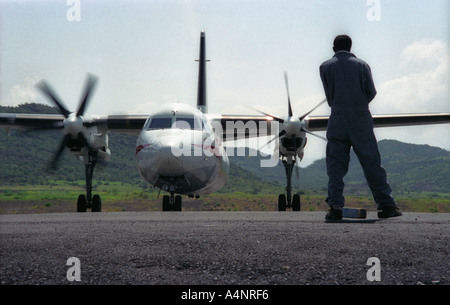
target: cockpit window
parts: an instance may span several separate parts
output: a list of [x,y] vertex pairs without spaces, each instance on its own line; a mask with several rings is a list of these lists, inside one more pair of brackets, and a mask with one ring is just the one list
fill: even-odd
[[184,117],[176,117],[175,128],[185,129],[198,130],[202,130],[202,121],[197,118],[193,117],[188,117],[190,118]]
[[202,130],[204,127],[201,118],[195,117],[175,117],[174,119],[171,117],[153,117],[147,124],[145,129],[147,130],[164,129],[168,129],[172,128],[192,130]]
[[172,127],[172,118],[159,118],[155,117],[157,118],[152,118],[152,119],[148,128],[148,130],[153,129],[168,129]]

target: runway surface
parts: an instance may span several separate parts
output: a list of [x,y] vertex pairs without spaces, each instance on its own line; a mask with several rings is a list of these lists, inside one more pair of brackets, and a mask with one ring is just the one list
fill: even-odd
[[[450,214],[436,214],[406,213],[401,218],[381,220],[376,218],[376,212],[369,212],[367,220],[350,220],[339,223],[325,223],[324,212],[132,212],[93,213],[80,213],[0,215],[0,284],[127,284],[246,285],[364,284],[449,284],[450,276],[449,252]],[[66,262],[72,257],[79,258],[80,281],[69,281],[67,274],[74,275],[76,264]],[[380,263],[367,263],[369,258],[377,258]]]

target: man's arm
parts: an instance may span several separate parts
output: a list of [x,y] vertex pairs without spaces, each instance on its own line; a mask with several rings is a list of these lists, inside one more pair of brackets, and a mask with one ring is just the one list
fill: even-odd
[[322,82],[324,90],[328,104],[331,108],[331,105],[332,101],[329,93],[329,89],[328,84],[325,73],[325,66],[322,64],[319,69],[320,75]]
[[363,79],[364,91],[368,100],[369,103],[373,100],[377,93],[373,80],[371,70],[369,65],[365,64],[363,66],[364,71],[363,72]]

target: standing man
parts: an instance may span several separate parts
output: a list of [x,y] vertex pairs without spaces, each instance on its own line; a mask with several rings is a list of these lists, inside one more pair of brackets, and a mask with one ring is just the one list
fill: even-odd
[[326,216],[326,220],[341,220],[345,200],[343,195],[344,185],[343,179],[347,172],[350,159],[350,148],[353,147],[362,167],[367,181],[379,210],[378,217],[383,218],[395,217],[402,215],[392,195],[392,191],[387,181],[386,171],[381,167],[381,160],[376,139],[373,130],[373,120],[369,108],[369,104],[377,94],[373,81],[369,65],[350,52],[352,41],[348,35],[340,35],[335,38],[333,48],[335,55],[320,66],[320,74],[328,104],[331,108],[331,114],[328,122],[327,131],[326,165],[329,179],[328,186],[328,196],[326,200],[330,208]]

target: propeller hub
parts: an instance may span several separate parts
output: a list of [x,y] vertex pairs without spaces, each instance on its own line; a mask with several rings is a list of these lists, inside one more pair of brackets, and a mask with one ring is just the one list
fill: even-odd
[[76,137],[83,129],[83,119],[75,114],[76,113],[71,113],[68,118],[67,117],[64,121],[64,128],[65,134],[69,134],[74,137]]
[[305,125],[303,121],[299,121],[297,117],[293,116],[294,117],[288,117],[288,118],[283,124],[282,128],[286,131],[286,135],[293,135],[300,136],[302,131],[302,127],[303,129]]

